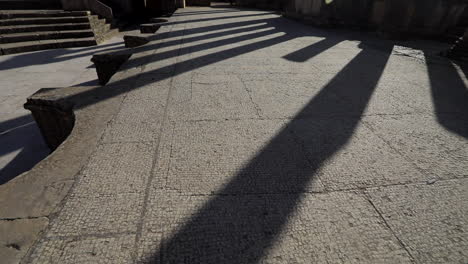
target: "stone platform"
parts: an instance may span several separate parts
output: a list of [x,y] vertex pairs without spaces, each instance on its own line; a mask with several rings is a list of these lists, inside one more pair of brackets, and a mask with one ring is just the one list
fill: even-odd
[[[464,69],[436,55],[438,43],[412,41],[394,43],[346,30],[323,30],[303,25],[267,11],[204,7],[179,9],[146,45],[140,47],[103,88],[78,90],[76,95],[85,99],[75,106],[76,123],[71,135],[54,153],[28,173],[0,188],[1,216],[11,224],[33,218],[46,227],[23,259],[24,263],[466,263],[468,259],[468,96]],[[44,188],[41,197],[48,197],[48,202],[14,190],[33,178],[35,188]],[[43,176],[56,185],[66,187],[40,186]],[[7,246],[14,249],[16,244],[10,241]]]

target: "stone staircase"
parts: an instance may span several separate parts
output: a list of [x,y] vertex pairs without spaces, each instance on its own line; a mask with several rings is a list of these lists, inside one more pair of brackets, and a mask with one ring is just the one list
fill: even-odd
[[19,53],[48,49],[78,47],[91,46],[99,44],[107,38],[118,32],[108,21],[88,11],[39,10],[6,10],[0,12],[0,55]]

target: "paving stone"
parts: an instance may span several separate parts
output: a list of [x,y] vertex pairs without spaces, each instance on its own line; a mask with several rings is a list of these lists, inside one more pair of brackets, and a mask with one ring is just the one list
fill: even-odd
[[468,179],[458,179],[460,180],[440,181],[430,185],[426,184],[409,185],[370,189],[367,191],[376,207],[382,214],[385,220],[418,263],[466,263],[468,259],[468,207],[466,202],[468,198],[467,192],[468,184]]
[[[73,193],[83,197],[87,196],[120,194],[129,193],[137,193],[144,189],[150,175],[152,166],[155,147],[153,143],[120,143],[104,144],[99,146],[82,172]],[[122,157],[127,157],[130,155],[132,159],[122,159]]]
[[[165,242],[163,252],[164,258],[163,263],[170,263],[184,261],[203,263],[214,263],[229,262],[251,257],[259,249],[255,244],[262,239],[263,234],[261,221],[264,208],[264,199],[253,195],[241,196],[189,196],[181,195],[175,192],[166,192],[163,195],[155,192],[151,199],[151,208],[148,212],[144,224],[142,236],[143,242],[150,241],[156,242],[153,247],[159,245],[159,232],[164,232]],[[147,259],[155,259],[160,252],[153,250],[147,251],[142,256]],[[212,199],[216,201],[211,204],[204,204]],[[236,263],[246,263],[241,261]]]
[[252,118],[257,117],[257,112],[254,105],[251,100],[247,91],[242,82],[238,81],[237,82],[219,83],[214,84],[208,83],[193,83],[185,85],[180,85],[174,86],[174,94],[178,96],[183,96],[189,100],[180,103],[171,105],[169,112],[170,120],[217,120],[238,118]]
[[[414,59],[415,51],[353,32],[317,29],[258,10],[236,10],[235,14],[218,14],[228,9],[188,8],[179,10],[144,46],[135,48],[135,53],[110,80],[121,105],[104,132],[101,143],[79,174],[67,198],[56,211],[41,241],[26,262],[147,263],[296,263],[466,263],[464,187],[442,179],[466,179],[467,137],[463,85],[468,82],[460,69],[446,63],[427,65],[420,51]],[[38,56],[30,71],[39,71],[18,82],[21,86],[42,78],[40,64],[47,64],[47,56]],[[58,52],[51,56],[53,62],[88,56],[91,50],[81,50],[71,54]],[[83,76],[83,82],[93,81],[86,71],[74,71],[80,75],[77,79],[71,75],[76,68],[70,67],[63,82],[75,83]],[[7,76],[15,71],[16,64],[1,59]],[[1,79],[9,88],[5,96],[14,95],[12,79]],[[46,72],[59,69],[52,65]],[[185,12],[197,13],[186,17]]]
[[267,193],[313,191],[319,191],[323,188],[314,176],[312,165],[305,157],[301,146],[296,143],[289,131],[282,128],[283,122],[266,120],[244,120],[240,121],[226,121],[212,122],[208,121],[176,123],[170,139],[171,145],[166,145],[161,150],[162,154],[156,165],[156,186],[188,192],[201,194],[218,193],[234,194],[239,193]]
[[358,188],[391,184],[426,181],[425,176],[410,162],[390,147],[381,139],[365,126],[358,124],[360,117],[329,117],[327,118],[311,118],[295,121],[291,125],[294,133],[299,139],[307,153],[308,158],[315,168],[314,173],[322,182],[327,189],[332,190]]
[[[327,75],[314,74],[314,81],[300,81],[295,79],[296,75],[292,74],[287,76],[282,75],[281,81],[273,76],[263,75],[263,80],[244,81],[244,85],[251,95],[253,101],[258,108],[261,117],[266,118],[294,118],[318,115],[328,115],[348,113],[349,109],[348,105],[343,103],[336,95],[330,94],[325,100],[321,100],[312,107],[305,109],[314,97],[318,95],[323,87],[333,76]],[[326,107],[330,105],[338,107]]]
[[[464,177],[468,176],[468,141],[461,136],[452,133],[448,133],[438,122],[434,116],[416,115],[403,115],[401,116],[379,116],[366,118],[365,121],[379,137],[383,138],[391,147],[403,155],[407,160],[412,161],[415,165],[423,170],[427,179],[435,177],[436,178],[447,179]],[[468,124],[465,120],[455,116],[447,116],[446,120],[467,133],[468,133]]]
[[129,93],[128,97],[123,102],[120,110],[115,119],[109,124],[104,136],[104,142],[140,142],[153,141],[158,137],[161,124],[164,117],[164,113],[167,101],[169,86],[154,84],[148,84]]
[[143,203],[143,195],[139,193],[115,193],[115,194],[79,196],[77,195],[71,195],[66,202],[58,217],[53,220],[50,226],[50,230],[47,232],[46,237],[69,236],[77,236],[103,234],[127,232],[136,232],[136,226],[139,221]]
[[[203,263],[301,263],[320,262],[371,263],[411,263],[407,254],[368,201],[361,194],[341,193],[294,195],[275,195],[193,196],[167,191],[163,192],[157,191],[152,193],[150,200],[151,208],[145,218],[141,244],[148,246],[141,256],[142,262],[161,260],[160,263],[190,262]],[[164,244],[160,247],[162,240]]]
[[26,254],[28,250],[36,241],[40,236],[40,231],[47,227],[48,219],[44,217],[34,219],[0,220],[0,257],[3,263],[19,263]]
[[[412,263],[410,258],[369,202],[361,194],[340,192],[325,194],[306,195],[298,197],[283,195],[272,196],[265,202],[269,212],[266,216],[266,231],[274,242],[266,257],[262,259],[264,263]],[[282,232],[276,237],[279,228]]]
[[132,263],[132,254],[135,237],[134,235],[122,235],[118,236],[105,238],[96,238],[88,237],[72,239],[43,240],[38,245],[32,254],[30,258],[35,263]]

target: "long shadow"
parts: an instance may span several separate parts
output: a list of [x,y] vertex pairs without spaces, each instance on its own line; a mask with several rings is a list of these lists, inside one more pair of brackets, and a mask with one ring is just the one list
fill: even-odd
[[[48,151],[42,151],[43,140],[38,135],[36,126],[23,123],[31,119],[29,115],[11,120],[0,122],[0,128],[7,130],[14,129],[15,135],[9,134],[10,139],[7,145],[5,143],[0,152],[0,156],[16,151],[20,150],[20,153],[1,170],[1,174],[0,184],[5,183],[12,179],[19,174],[30,169],[34,165],[48,154]],[[268,32],[260,32],[203,44],[198,45],[180,50],[185,54],[195,50],[199,51],[204,49],[216,47],[254,38],[266,36],[278,31],[269,30]],[[171,72],[177,66],[182,67],[187,71],[215,62],[213,61],[203,61],[200,65],[196,65],[194,60],[190,60],[179,64],[172,65],[155,70],[154,73],[163,72]],[[182,53],[169,51],[157,54],[152,57],[153,61],[175,57]],[[232,31],[224,33],[220,32],[215,34],[210,34],[204,35],[206,39],[223,36],[236,33],[247,32],[246,28]],[[128,88],[124,90],[108,91],[104,92],[106,98],[112,97],[127,91],[129,87],[125,85]],[[264,47],[285,41],[290,38],[282,37],[278,41],[266,42]],[[231,53],[227,53],[217,57],[218,61],[223,60],[236,55]],[[122,84],[136,80],[139,76],[133,76],[121,82]],[[19,136],[24,137],[28,130],[30,140],[34,139],[33,141],[21,139]],[[241,54],[250,49],[242,50],[238,48],[235,54]],[[256,50],[259,46],[255,45],[251,47],[250,51]],[[201,38],[196,37],[192,39],[188,39],[188,41],[195,41]],[[256,27],[251,30],[261,29],[264,27]],[[172,42],[168,45],[174,45],[176,42]],[[159,77],[160,79],[167,78],[167,76],[163,77]],[[204,56],[201,58],[212,57],[210,56]],[[92,91],[89,95],[95,94]],[[152,46],[151,48],[157,48]]]
[[[139,75],[134,75],[114,82],[110,85],[105,86],[101,89],[97,89],[84,92],[68,97],[72,101],[79,101],[84,98],[95,98],[95,100],[91,100],[80,102],[75,108],[80,109],[96,102],[96,100],[105,100],[138,88],[148,84],[161,81],[196,69],[247,53],[274,45],[293,39],[295,37],[285,34],[284,35],[237,47],[209,54],[192,59],[176,63],[145,72],[144,74],[153,76],[152,80],[143,80],[139,82],[140,87],[132,87],[127,84],[133,84],[139,77]],[[256,37],[264,37],[270,35],[261,32],[260,31]],[[145,57],[149,62],[154,61],[151,56]],[[269,34],[279,33],[276,31],[274,31]],[[126,65],[130,67],[136,64]],[[169,75],[168,73],[174,73]]]
[[[159,61],[184,55],[195,52],[223,46],[253,39],[266,36],[277,33],[277,30],[267,25],[254,26],[256,27],[245,28],[238,30],[232,30],[220,32],[219,33],[209,34],[213,38],[220,37],[237,33],[245,33],[253,31],[259,31],[229,38],[226,38],[219,40],[181,48],[157,53],[151,57],[152,61]],[[132,63],[139,65],[148,58],[142,57],[142,58],[133,59]],[[196,37],[194,38],[190,38],[188,39],[199,40],[200,38]],[[148,47],[144,48],[150,50],[155,48]],[[179,43],[181,42],[176,40],[175,42],[169,42],[172,43]],[[167,43],[163,43],[164,47],[167,47]]]
[[[323,163],[349,142],[358,125],[391,53],[390,45],[385,52],[364,49],[343,68],[276,136],[228,183],[200,209],[194,214],[172,235],[163,242],[162,248],[146,261],[155,263],[258,263],[273,245],[299,204],[304,193],[313,182],[314,175]],[[339,108],[345,115],[341,117],[318,117],[306,119],[300,117],[306,114],[327,112],[334,113]]]
[[152,40],[170,37],[175,38],[173,37],[187,36],[195,34],[204,33],[211,31],[221,30],[231,28],[239,28],[245,26],[251,26],[256,24],[265,23],[269,23],[278,18],[268,18],[266,19],[262,19],[246,21],[234,22],[207,26],[194,28],[189,28],[190,32],[187,32],[187,29],[175,30],[169,32],[165,32],[150,36],[147,38],[151,41]]
[[[240,41],[250,40],[280,33],[282,35],[264,40],[260,40],[256,42],[216,52],[179,62],[152,70],[148,70],[143,74],[154,76],[153,78],[139,82],[140,87],[150,83],[156,82],[212,64],[222,61],[244,54],[275,45],[291,40],[297,37],[302,37],[306,34],[292,34],[283,32],[276,27],[277,23],[282,18],[268,19],[266,27],[272,26],[274,29],[262,31],[230,38],[211,42],[185,48],[180,48],[181,52],[177,50],[165,52],[157,53],[131,60],[131,63],[123,66],[131,68],[135,65],[141,65],[145,63],[172,58],[188,52],[195,52],[207,49],[236,43]],[[139,75],[135,75],[116,81],[98,90],[92,90],[77,94],[68,98],[72,101],[92,97],[104,100],[114,97],[133,89],[138,89],[139,87],[132,87],[127,84],[134,83],[139,77]],[[80,104],[75,106],[77,108],[82,108],[94,103],[98,99],[80,102]],[[166,47],[165,43],[158,43],[150,46],[152,50],[162,46]],[[315,32],[313,30],[310,35],[323,36],[323,31],[319,30]],[[136,49],[137,53],[143,51]],[[219,32],[219,37],[224,33]],[[167,37],[172,36],[168,33]],[[169,76],[168,73],[174,73]],[[190,29],[189,34],[193,31]]]
[[[80,48],[72,50],[66,49],[57,49],[40,51],[32,53],[28,53],[17,55],[15,55],[7,60],[0,62],[0,70],[6,70],[18,68],[35,65],[42,65],[64,61],[71,59],[83,57],[92,55],[96,53],[96,49],[100,50],[98,52],[109,51],[121,48],[113,46],[122,45],[122,43],[110,43],[112,44],[107,44],[89,47],[87,48]],[[90,52],[86,52],[75,55],[67,56],[61,56],[85,51],[89,51],[87,50],[91,50]],[[105,49],[101,49],[105,47]]]
[[2,133],[9,130],[25,125],[34,121],[31,115],[23,115],[15,118],[11,119],[10,119],[0,122],[0,133]]
[[335,38],[326,38],[316,43],[314,43],[304,48],[283,56],[285,59],[296,62],[304,62],[310,59],[315,56],[322,51],[326,49],[330,48],[334,46],[338,43],[342,41],[342,40]]
[[[0,185],[6,183],[20,174],[30,169],[49,154],[49,150],[45,144],[38,128],[31,115],[23,115],[23,116],[1,122],[0,123],[0,157],[3,157],[9,154],[12,155],[16,155],[2,168],[0,168]],[[18,150],[17,154],[13,153]]]
[[172,15],[172,17],[177,17],[195,15],[203,15],[214,14],[229,13],[240,12],[240,10],[236,9],[238,10],[220,10],[206,11],[188,12],[183,12],[177,13]]
[[426,62],[430,82],[432,99],[433,101],[435,114],[439,123],[448,130],[456,134],[465,138],[468,138],[468,90],[460,75],[452,63],[440,64],[432,63],[429,57],[429,54],[425,53],[426,57]]
[[[217,192],[224,195],[215,195],[182,225],[179,230],[165,241],[162,250],[154,253],[149,259],[156,263],[257,263],[270,249],[299,205],[303,194],[313,182],[315,174],[320,167],[339,150],[348,143],[358,125],[391,53],[391,47],[387,47],[383,52],[365,48],[354,58],[276,135],[270,141],[258,154],[221,189]],[[285,42],[297,37],[297,35],[283,33],[282,35],[198,57],[146,72],[155,78],[141,81],[138,85],[142,86],[237,56]],[[130,87],[129,83],[133,83],[139,76],[132,76],[123,80],[113,82],[111,87],[83,93],[75,96],[75,99],[82,96],[96,96],[96,100],[104,100],[140,87]],[[307,56],[306,60],[333,45],[327,40],[309,48],[315,53]],[[315,113],[336,113],[339,108],[345,117],[327,117],[303,118]],[[270,36],[282,32],[277,30],[249,34],[250,39]],[[224,45],[237,42],[239,38],[232,38],[221,43]],[[196,48],[201,50],[221,45],[216,43]],[[223,17],[204,20],[192,20],[196,22],[230,18]],[[89,101],[78,106],[83,107],[94,101]],[[172,57],[177,55],[170,53],[164,57]],[[300,61],[305,59],[290,55]],[[148,56],[148,60],[160,57]],[[167,72],[173,73],[168,77]]]
[[[36,164],[47,156],[50,152],[43,139],[38,127],[35,123],[29,123],[12,130],[8,133],[0,134],[0,145],[2,146],[0,150],[0,158],[8,154],[13,154],[16,156],[7,163],[3,168],[0,168],[0,185],[4,184],[13,179],[22,173],[31,169]],[[20,152],[15,155],[14,151]]]
[[215,17],[196,19],[191,20],[187,20],[168,22],[164,24],[167,25],[175,25],[180,24],[197,23],[211,21],[216,20],[216,21],[228,19],[237,19],[249,17],[256,17],[260,16],[267,15],[275,14],[275,12],[258,12],[258,13],[246,15],[234,16],[225,16]]

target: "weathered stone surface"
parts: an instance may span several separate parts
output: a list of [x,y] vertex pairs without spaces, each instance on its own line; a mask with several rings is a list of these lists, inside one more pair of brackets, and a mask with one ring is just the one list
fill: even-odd
[[[362,194],[342,192],[323,194],[305,194],[297,201],[294,195],[279,194],[263,195],[205,196],[181,194],[176,191],[152,191],[149,211],[143,225],[143,234],[140,242],[141,254],[140,258],[148,262],[163,258],[166,263],[176,263],[188,258],[197,263],[250,263],[254,262],[271,263],[325,263],[339,260],[348,263],[412,263],[410,258],[399,242],[387,228],[384,222]],[[294,206],[294,211],[289,211],[289,206]],[[278,229],[282,230],[277,238]]]
[[48,224],[48,219],[44,217],[32,219],[3,220],[0,220],[0,258],[3,263],[20,263],[21,260],[25,255],[29,249],[38,238],[42,230],[45,229]]
[[152,18],[149,20],[153,23],[160,24],[161,26],[164,22],[165,23],[169,21],[167,19],[157,18]]
[[140,27],[140,32],[143,34],[147,34],[154,33],[162,26],[158,24],[141,24]]
[[[415,50],[404,53],[391,43],[352,32],[317,30],[268,12],[248,10],[190,8],[178,11],[148,44],[134,49],[135,53],[106,86],[86,92],[86,100],[77,107],[75,129],[57,151],[78,148],[87,158],[78,171],[73,163],[75,177],[68,178],[74,185],[51,221],[50,226],[25,263],[46,255],[44,262],[65,259],[95,262],[127,262],[127,245],[132,244],[131,254],[136,262],[271,263],[424,263],[428,261],[465,262],[463,235],[467,225],[463,220],[466,197],[459,187],[440,189],[445,179],[464,180],[466,132],[463,120],[466,106],[443,96],[459,94],[462,99],[466,77],[442,62],[436,66],[423,63],[426,56],[414,56]],[[405,214],[393,224],[389,217],[395,206],[380,195],[388,192],[400,193],[408,205],[421,209],[416,220]],[[437,210],[418,204],[419,191],[404,193],[395,190],[421,184],[431,187],[422,196],[436,199]],[[405,220],[416,230],[428,230],[425,218],[437,219],[434,231],[444,247],[422,235],[404,231]],[[445,87],[458,92],[432,94],[432,88]],[[448,256],[441,253],[445,247],[452,247],[455,253]],[[96,252],[86,247],[87,242],[98,251],[95,257],[82,252]],[[433,247],[436,256],[427,259],[426,252]],[[454,236],[446,230],[463,230]],[[117,240],[102,246],[109,237]],[[450,203],[451,209],[444,208],[445,201]],[[66,246],[71,242],[79,251]],[[456,224],[457,229],[446,228]],[[433,166],[422,167],[424,162]]]
[[[93,151],[97,140],[103,132],[109,116],[119,104],[118,100],[110,99],[90,107],[92,114],[79,110],[74,113],[78,120],[70,136],[66,139],[66,143],[61,145],[50,155],[30,170],[0,186],[0,219],[18,219],[13,221],[5,220],[0,222],[2,226],[8,226],[0,233],[0,239],[6,238],[17,239],[22,244],[19,251],[4,247],[2,242],[0,262],[15,263],[28,251],[34,239],[47,225],[46,217],[58,211],[63,198],[67,195],[74,182],[75,176]],[[93,69],[87,69],[91,53],[113,46],[118,47],[123,45],[119,39],[115,39],[107,45],[83,49],[57,50],[50,50],[31,54],[2,56],[1,61],[2,69],[0,81],[1,92],[0,99],[0,124],[1,134],[0,139],[1,151],[0,176],[5,177],[9,173],[8,166],[15,164],[23,166],[33,166],[27,163],[28,155],[35,156],[48,154],[47,146],[41,141],[39,130],[35,131],[29,128],[34,127],[34,120],[22,106],[28,96],[41,87],[57,87],[70,86],[86,82],[91,86],[85,87],[62,88],[48,91],[55,94],[55,99],[59,100],[82,93],[93,89],[96,77]],[[17,128],[27,123],[28,129],[23,132],[27,135],[19,135]],[[9,261],[9,257],[3,254],[3,248],[9,254],[13,252],[15,261]],[[86,98],[82,97],[78,102],[87,102]],[[7,155],[3,155],[5,150],[12,151]],[[19,223],[13,227],[8,223]]]
[[24,107],[32,112],[34,118],[40,129],[45,141],[52,152],[66,139],[73,129],[75,118],[73,111],[74,102],[68,99],[73,93],[70,94],[71,89],[68,89],[68,93],[59,92],[60,88],[43,88],[28,98]]
[[372,201],[392,229],[412,255],[419,263],[465,263],[468,259],[468,239],[468,206],[466,202],[468,198],[468,179],[462,179],[458,180],[440,181],[430,185],[422,184],[370,189],[368,191]]
[[149,39],[148,38],[143,36],[129,35],[125,35],[124,37],[125,47],[128,48],[138,47],[148,43],[149,41]]
[[120,236],[116,236],[103,238],[63,239],[53,239],[41,241],[36,248],[29,259],[31,262],[38,263],[131,263],[132,261],[133,242],[135,239],[134,235],[122,235]]
[[121,65],[127,61],[132,55],[130,51],[122,51],[120,52],[101,53],[93,55],[91,61],[94,63],[99,80],[99,84],[104,85],[108,82],[113,75],[117,72]]
[[[452,133],[448,133],[444,128],[440,126],[433,116],[407,115],[401,116],[391,116],[369,117],[364,120],[369,126],[379,137],[384,138],[387,143],[390,147],[403,155],[405,159],[411,162],[422,171],[424,177],[420,181],[425,181],[432,178],[443,179],[463,178],[468,176],[468,141],[464,138]],[[455,115],[447,119],[456,126],[463,128],[468,132],[468,124],[466,120]]]

